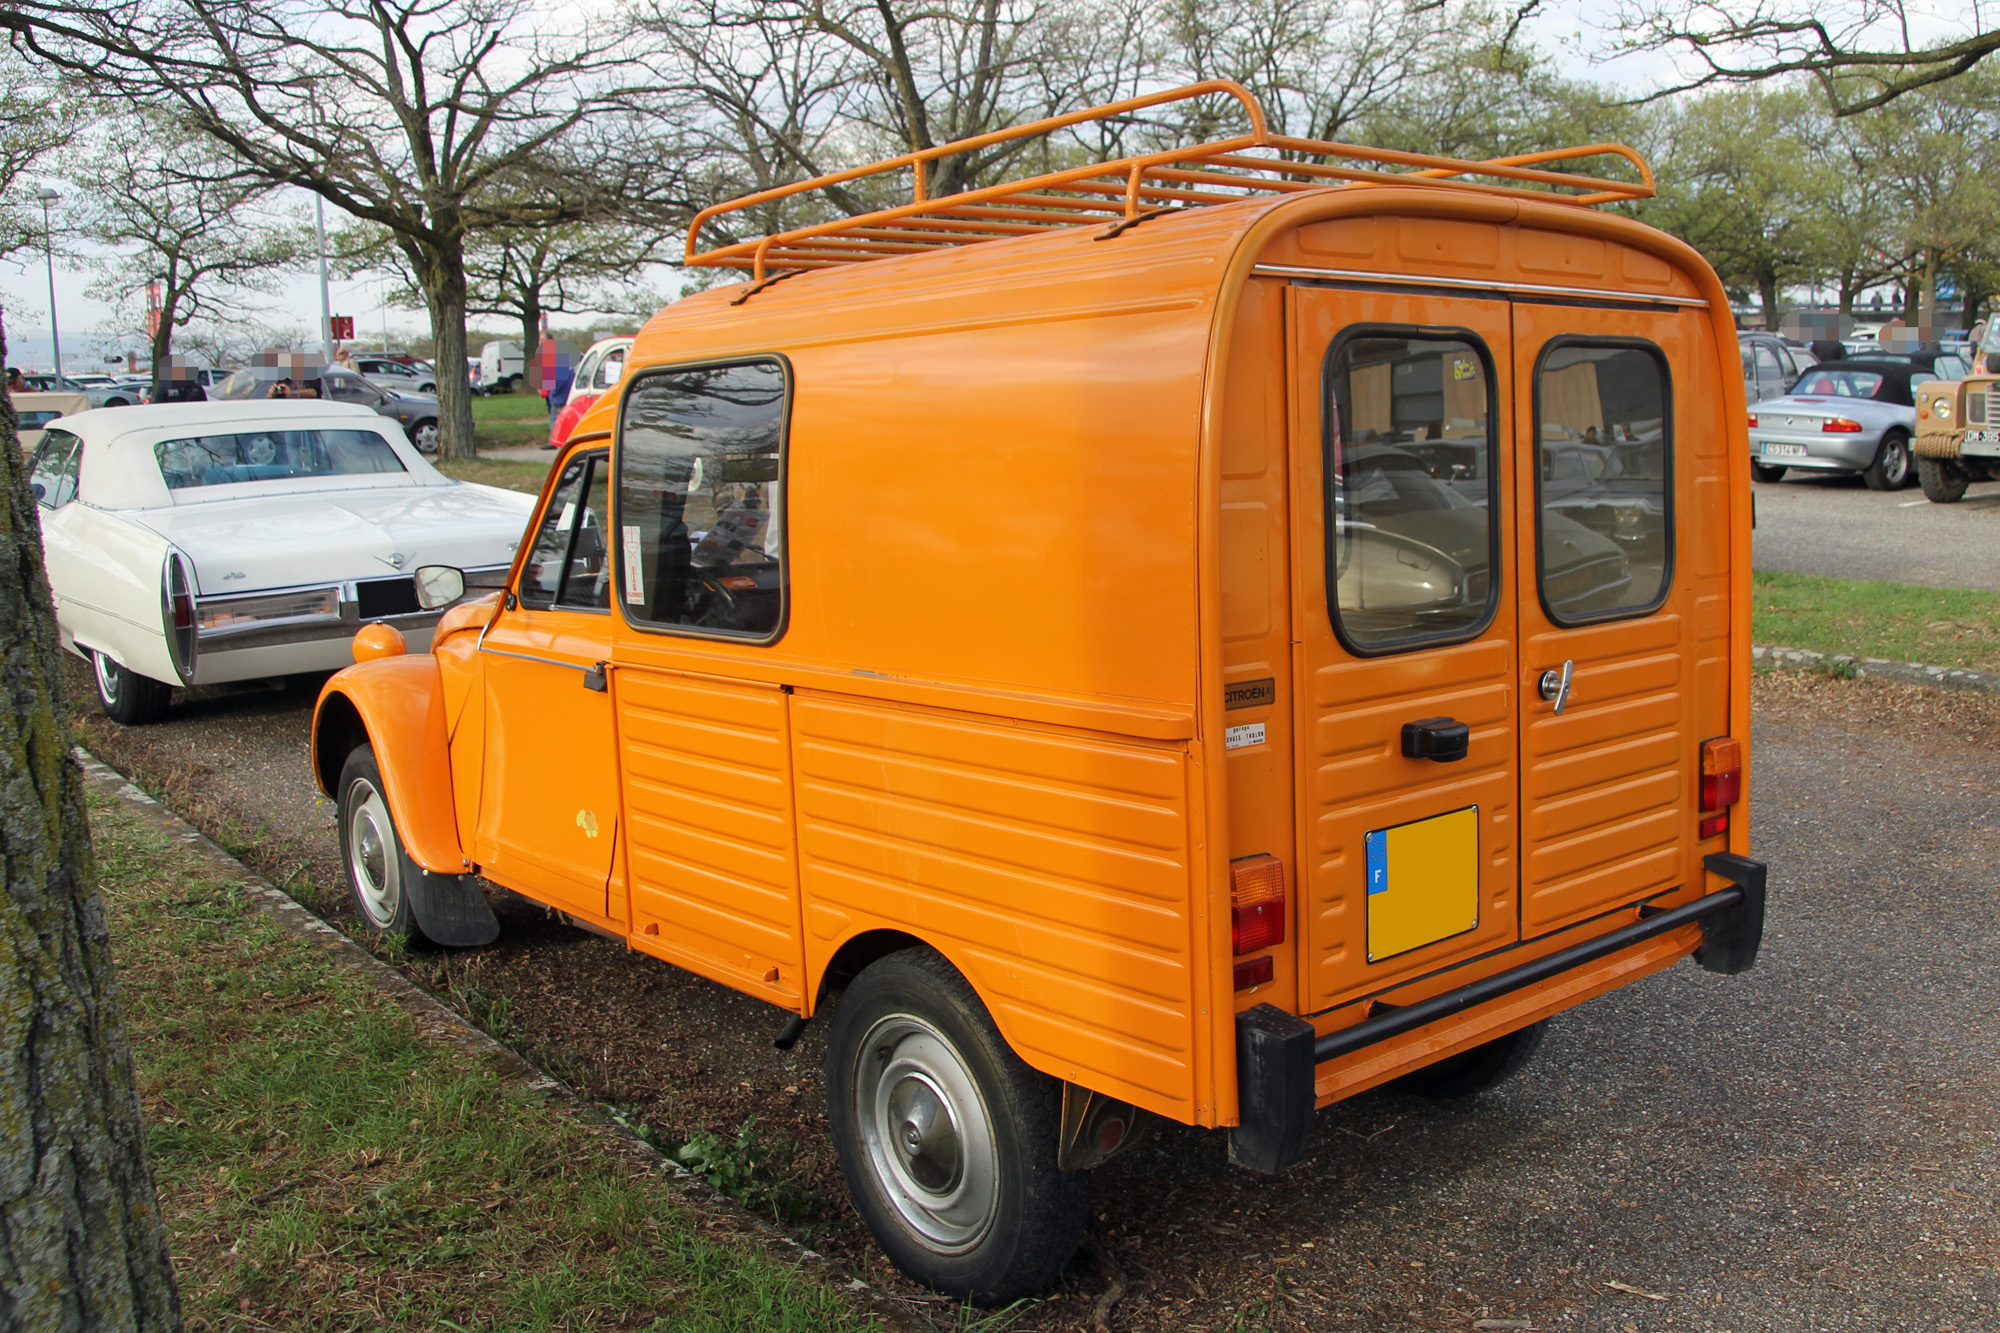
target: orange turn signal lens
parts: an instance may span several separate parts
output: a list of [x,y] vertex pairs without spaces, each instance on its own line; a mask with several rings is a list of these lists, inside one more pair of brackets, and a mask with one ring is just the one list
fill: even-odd
[[1724,811],[1741,800],[1743,763],[1741,742],[1733,737],[1719,737],[1704,742],[1701,751],[1701,808],[1703,812]]
[[1285,937],[1286,902],[1283,866],[1277,858],[1267,855],[1257,855],[1233,862],[1231,868],[1232,943],[1233,953],[1239,956],[1282,943]]

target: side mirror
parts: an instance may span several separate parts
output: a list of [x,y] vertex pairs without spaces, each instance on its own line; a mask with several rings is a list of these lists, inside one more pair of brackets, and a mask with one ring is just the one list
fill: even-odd
[[415,593],[420,607],[425,610],[437,610],[447,607],[461,599],[465,592],[465,580],[462,571],[453,567],[436,565],[418,567],[414,575]]

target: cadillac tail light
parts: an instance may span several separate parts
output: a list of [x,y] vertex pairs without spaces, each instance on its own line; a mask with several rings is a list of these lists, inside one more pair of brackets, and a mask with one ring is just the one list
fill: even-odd
[[1862,424],[1850,419],[1836,417],[1826,420],[1821,427],[1823,433],[1857,433],[1863,430]]
[[1282,943],[1285,938],[1286,902],[1283,865],[1276,857],[1259,855],[1234,861],[1231,867],[1231,917],[1233,954],[1240,956]]
[[1741,743],[1733,737],[1720,737],[1704,742],[1701,749],[1700,837],[1707,838],[1726,832],[1729,824],[1728,810],[1740,801],[1742,792],[1743,765]]
[[196,578],[193,566],[186,555],[170,547],[163,564],[161,583],[161,611],[169,654],[183,684],[191,683],[194,675],[198,648],[197,610],[195,596]]

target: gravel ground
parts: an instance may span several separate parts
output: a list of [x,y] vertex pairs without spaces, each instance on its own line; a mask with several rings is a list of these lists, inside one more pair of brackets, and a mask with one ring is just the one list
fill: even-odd
[[1758,570],[1947,587],[2000,590],[2000,563],[1989,557],[2000,541],[2000,482],[1974,484],[1956,505],[1932,505],[1917,488],[1893,492],[1869,491],[1857,477],[1814,477],[1792,472],[1780,483],[1755,485],[1754,568]]
[[[1539,1060],[1514,1082],[1470,1104],[1439,1107],[1384,1089],[1322,1112],[1308,1160],[1272,1182],[1227,1168],[1222,1137],[1174,1127],[1098,1172],[1093,1243],[1048,1300],[1020,1314],[1018,1329],[1086,1329],[1113,1268],[1131,1284],[1109,1322],[1117,1330],[1533,1328],[1638,1333],[1660,1330],[1987,1333],[2000,1328],[2000,1051],[2000,933],[1993,914],[2000,829],[1989,795],[2000,783],[2000,699],[1789,672],[1757,680],[1753,850],[1773,864],[1772,920],[1761,967],[1744,978],[1715,978],[1686,963],[1556,1018]],[[404,967],[593,1097],[628,1107],[672,1141],[703,1128],[732,1132],[749,1116],[800,1147],[774,1174],[808,1241],[892,1292],[922,1300],[884,1265],[846,1207],[823,1134],[818,1023],[789,1055],[770,1050],[777,1011],[560,923],[526,902],[502,895],[503,946]],[[127,731],[81,713],[85,742],[110,761],[167,788],[172,801],[337,923],[354,924],[339,897],[330,808],[315,799],[303,764],[311,689],[193,692],[163,725]]]

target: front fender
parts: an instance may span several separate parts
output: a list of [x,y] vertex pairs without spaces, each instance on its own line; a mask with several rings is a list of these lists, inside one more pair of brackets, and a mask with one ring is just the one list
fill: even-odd
[[442,684],[436,658],[424,653],[366,661],[338,672],[326,683],[316,704],[312,733],[312,765],[320,789],[335,800],[340,772],[352,750],[365,743],[373,745],[394,824],[411,859],[433,873],[459,875],[471,870],[471,861],[457,828]]

